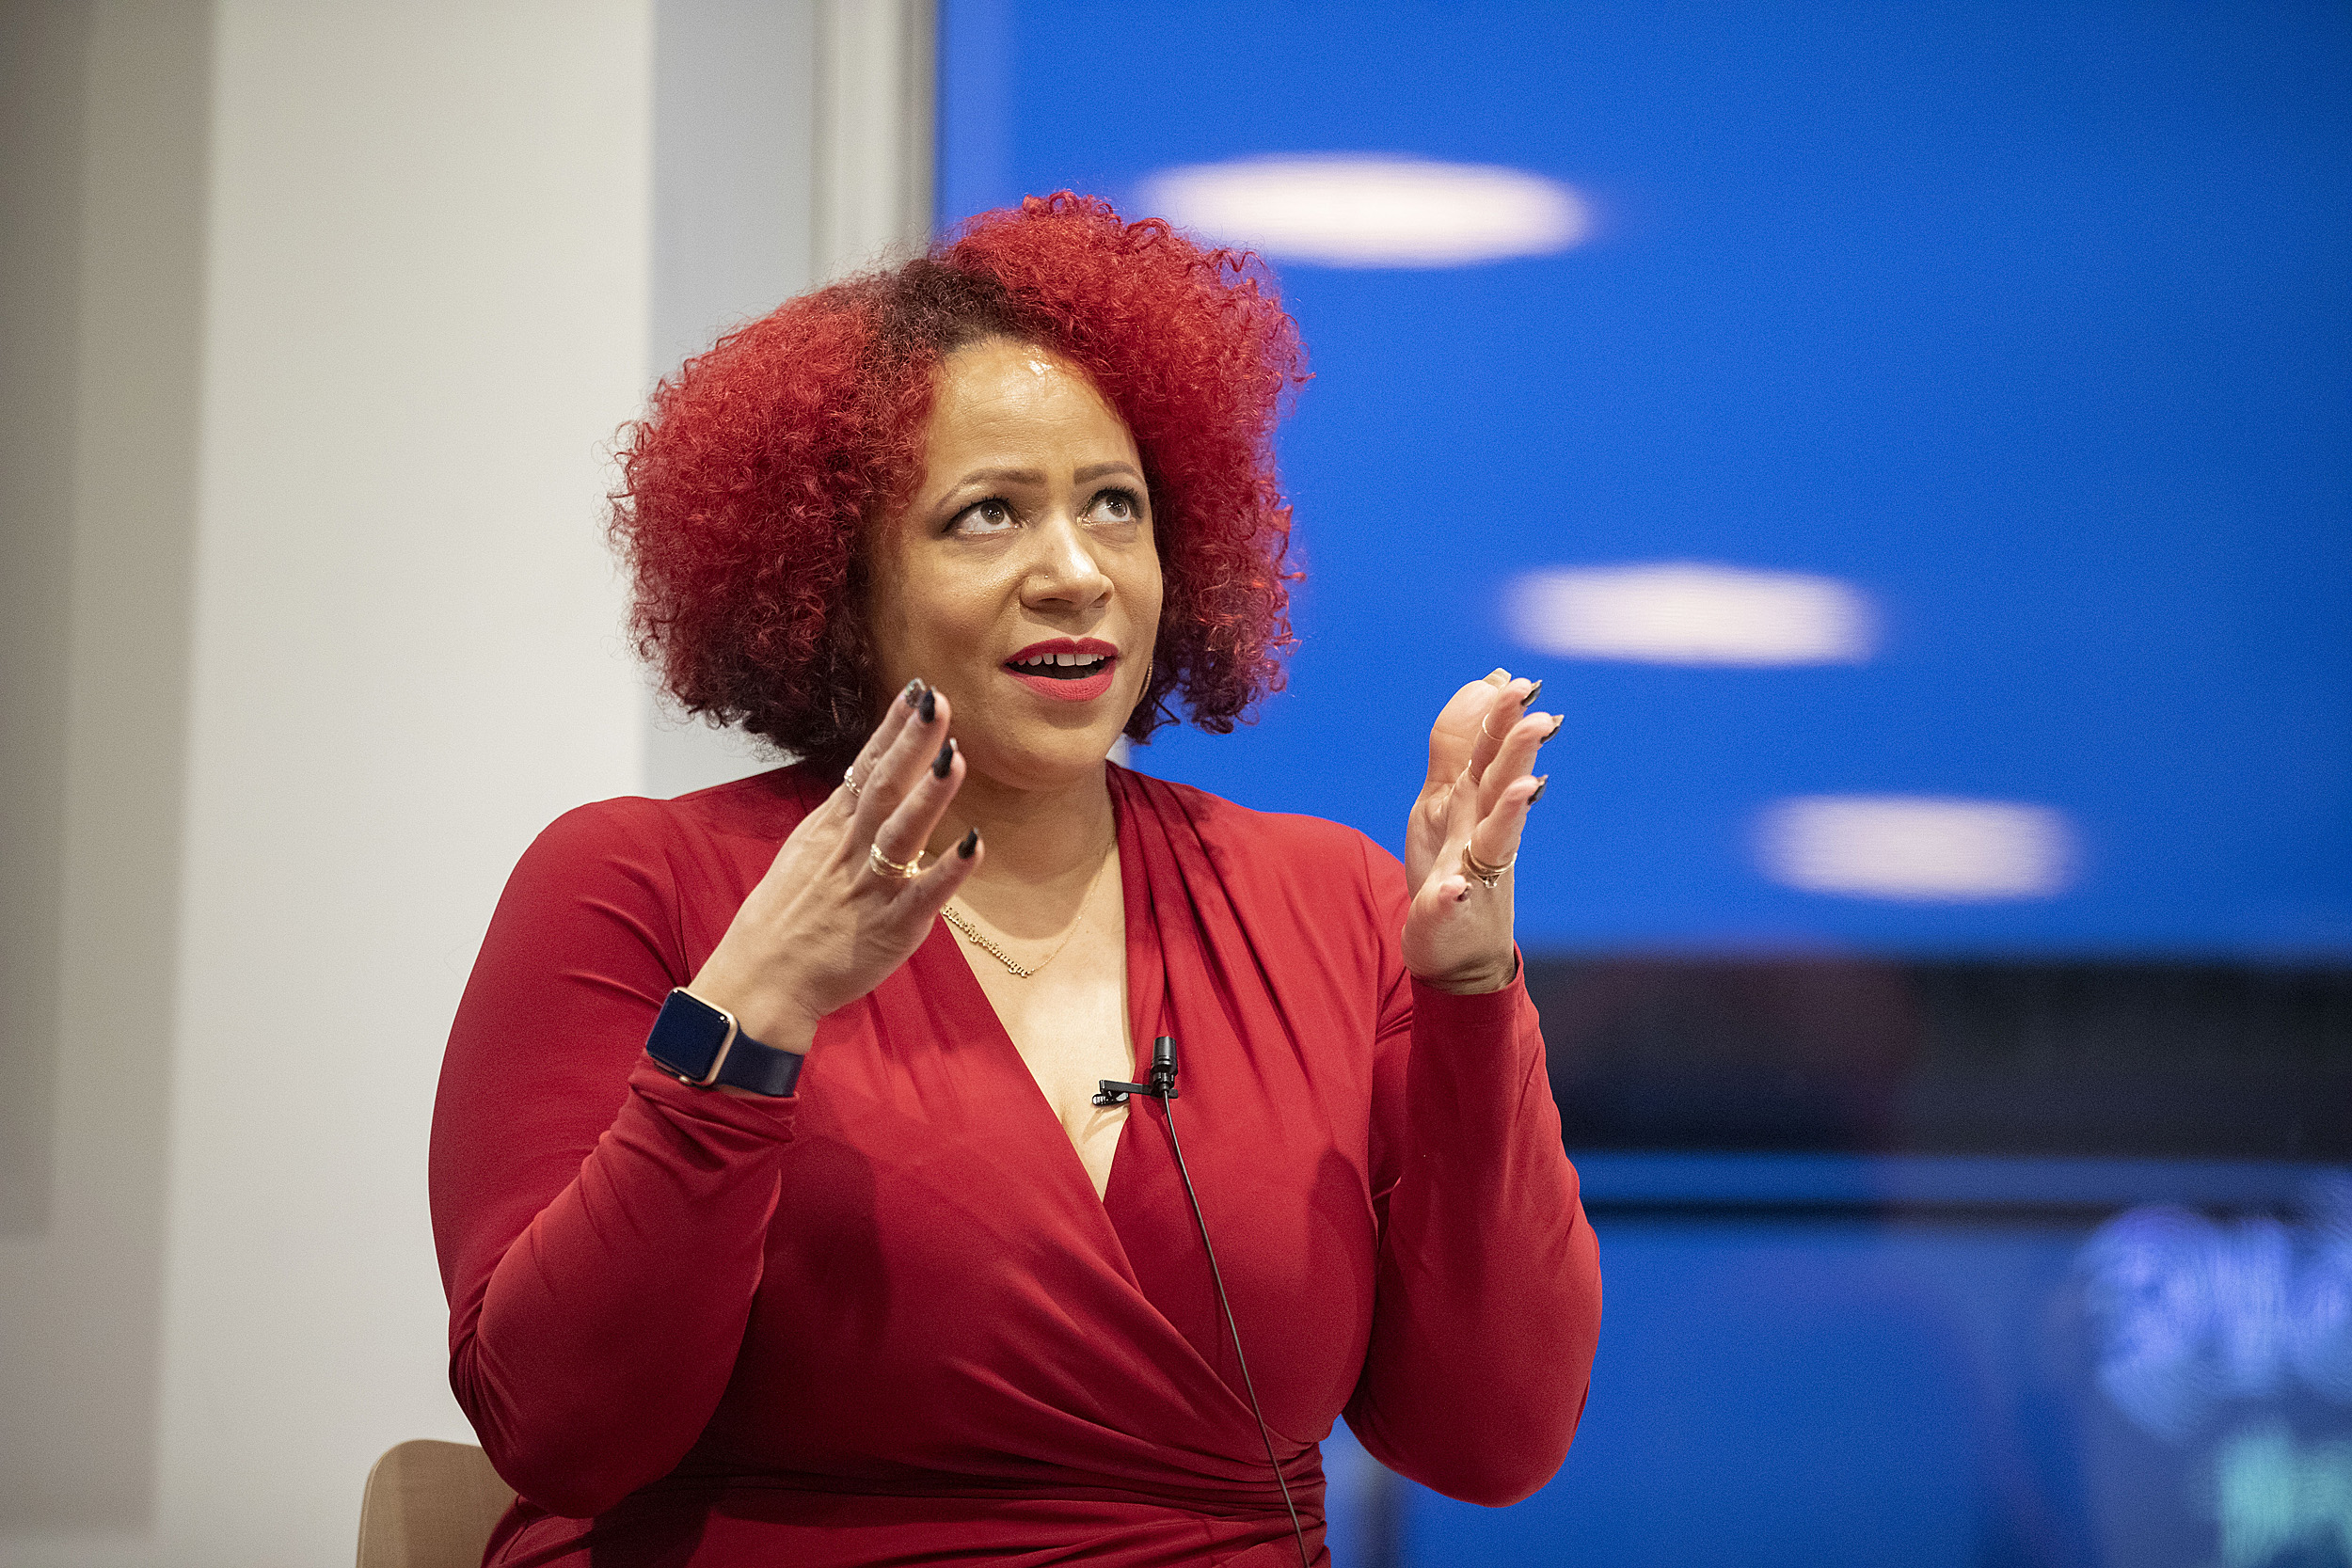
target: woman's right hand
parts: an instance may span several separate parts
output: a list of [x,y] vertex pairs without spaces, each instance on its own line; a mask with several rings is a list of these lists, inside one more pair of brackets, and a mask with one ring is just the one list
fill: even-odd
[[744,1033],[762,1043],[799,1053],[810,1048],[818,1019],[869,992],[905,961],[927,935],[939,910],[979,863],[977,829],[917,877],[904,879],[876,870],[868,849],[904,864],[918,859],[962,781],[964,764],[948,738],[951,715],[946,698],[916,682],[891,707],[851,768],[857,789],[844,785],[794,829],[689,987],[690,993],[734,1015]]

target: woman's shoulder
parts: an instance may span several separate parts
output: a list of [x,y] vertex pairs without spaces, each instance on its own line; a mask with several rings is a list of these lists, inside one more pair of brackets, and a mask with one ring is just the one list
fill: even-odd
[[775,847],[831,792],[831,783],[814,776],[805,764],[793,764],[669,799],[624,795],[584,804],[564,813],[542,831],[524,859],[578,863],[692,846],[716,846],[731,842]]

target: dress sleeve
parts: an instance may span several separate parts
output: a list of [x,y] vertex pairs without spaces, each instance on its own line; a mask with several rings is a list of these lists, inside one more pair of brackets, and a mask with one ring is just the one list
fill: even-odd
[[649,802],[614,801],[571,813],[542,834],[519,863],[502,895],[459,1006],[440,1079],[431,1146],[431,1196],[437,1245],[451,1307],[451,1384],[497,1470],[530,1502],[562,1516],[591,1517],[675,1466],[706,1427],[730,1376],[756,1288],[795,1102],[744,1100],[680,1085],[644,1059],[642,1046],[666,991],[688,978],[675,880]]
[[1601,1310],[1597,1242],[1581,1208],[1577,1174],[1565,1156],[1546,1070],[1543,1037],[1521,974],[1493,994],[1456,997],[1409,978],[1398,951],[1406,900],[1401,866],[1367,846],[1367,866],[1384,920],[1381,983],[1385,989],[1374,1103],[1374,1200],[1380,1232],[1374,1320],[1365,1369],[1344,1414],[1351,1429],[1382,1464],[1445,1495],[1494,1507],[1518,1501],[1548,1483],[1565,1459],[1587,1394]]

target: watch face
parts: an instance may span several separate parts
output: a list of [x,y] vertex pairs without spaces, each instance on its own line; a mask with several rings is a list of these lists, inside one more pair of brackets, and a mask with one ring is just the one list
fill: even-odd
[[663,1005],[646,1042],[646,1053],[660,1067],[677,1076],[698,1083],[709,1079],[732,1031],[732,1021],[723,1012],[680,990],[674,990]]

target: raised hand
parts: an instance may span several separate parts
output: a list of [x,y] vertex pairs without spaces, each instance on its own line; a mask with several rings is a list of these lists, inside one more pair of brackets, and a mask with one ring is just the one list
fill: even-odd
[[[1415,976],[1447,990],[1469,993],[1496,990],[1511,982],[1516,961],[1512,870],[1529,808],[1544,785],[1532,772],[1538,750],[1560,726],[1557,717],[1529,711],[1541,683],[1516,679],[1499,670],[1458,689],[1441,710],[1431,731],[1429,772],[1409,816],[1406,863],[1411,896],[1403,939],[1404,960]],[[1481,869],[1497,869],[1491,879],[1476,874]]]
[[977,866],[981,852],[977,829],[926,869],[915,870],[926,846],[962,781],[964,765],[949,737],[949,701],[917,681],[895,703],[832,798],[795,827],[688,990],[697,997],[731,1012],[751,1037],[784,1050],[807,1051],[819,1018],[870,991],[908,958],[928,933],[939,910]]

